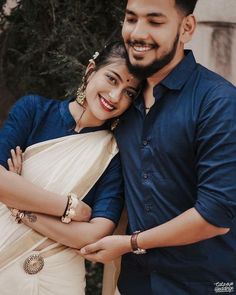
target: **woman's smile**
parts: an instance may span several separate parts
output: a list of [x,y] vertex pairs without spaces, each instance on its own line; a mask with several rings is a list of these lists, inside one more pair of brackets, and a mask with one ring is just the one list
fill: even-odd
[[103,97],[104,96],[99,95],[99,101],[101,106],[106,112],[110,112],[114,110],[115,108],[110,102]]

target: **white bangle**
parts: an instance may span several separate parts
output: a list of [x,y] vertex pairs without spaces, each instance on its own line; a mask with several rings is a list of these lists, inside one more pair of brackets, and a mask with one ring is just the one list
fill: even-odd
[[61,221],[64,223],[70,223],[72,219],[76,214],[75,210],[79,202],[77,195],[73,193],[69,193],[67,197],[68,197],[68,201],[67,206],[63,215],[61,218]]

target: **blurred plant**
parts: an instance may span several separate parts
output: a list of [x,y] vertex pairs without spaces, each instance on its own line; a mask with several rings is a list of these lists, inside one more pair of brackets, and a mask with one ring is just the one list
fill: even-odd
[[86,269],[87,273],[86,278],[86,295],[100,295],[102,291],[102,282],[103,266],[102,264],[86,261]]
[[70,96],[74,94],[89,59],[95,52],[103,47],[110,40],[119,37],[121,28],[119,23],[122,19],[123,7],[126,1],[115,0],[111,1],[79,0],[23,0],[19,1],[18,6],[12,9],[10,16],[4,13],[3,6],[6,1],[0,0],[0,28],[1,32],[0,37],[0,74],[1,84],[5,86],[15,98],[30,92],[35,92],[49,97],[62,98]]

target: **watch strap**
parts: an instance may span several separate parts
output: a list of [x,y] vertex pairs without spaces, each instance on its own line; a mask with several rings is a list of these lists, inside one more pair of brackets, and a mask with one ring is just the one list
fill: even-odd
[[131,236],[131,241],[130,239],[131,245],[131,247],[134,254],[145,254],[146,252],[146,250],[138,247],[138,243],[137,242],[138,234],[142,231],[138,230],[140,231],[135,231]]

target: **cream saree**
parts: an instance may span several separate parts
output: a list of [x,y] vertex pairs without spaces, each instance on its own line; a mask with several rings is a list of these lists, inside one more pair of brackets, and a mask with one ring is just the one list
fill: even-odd
[[[42,249],[39,254],[43,254],[55,248],[59,249],[54,254],[44,258],[44,267],[36,274],[29,274],[24,271],[23,266],[25,259],[35,252],[34,249],[47,239],[22,224],[17,224],[14,220],[6,206],[0,203],[0,279],[1,295],[26,295],[62,295],[66,294],[75,295],[83,295],[85,286],[85,277],[84,260],[71,249],[64,247],[59,248],[57,243],[49,246],[50,249]],[[25,150],[22,176],[34,183],[48,190],[64,195],[70,192],[75,192],[81,200],[97,181],[104,171],[113,157],[118,151],[116,143],[111,133],[107,131],[98,131],[90,133],[68,136],[36,144],[30,147]]]

